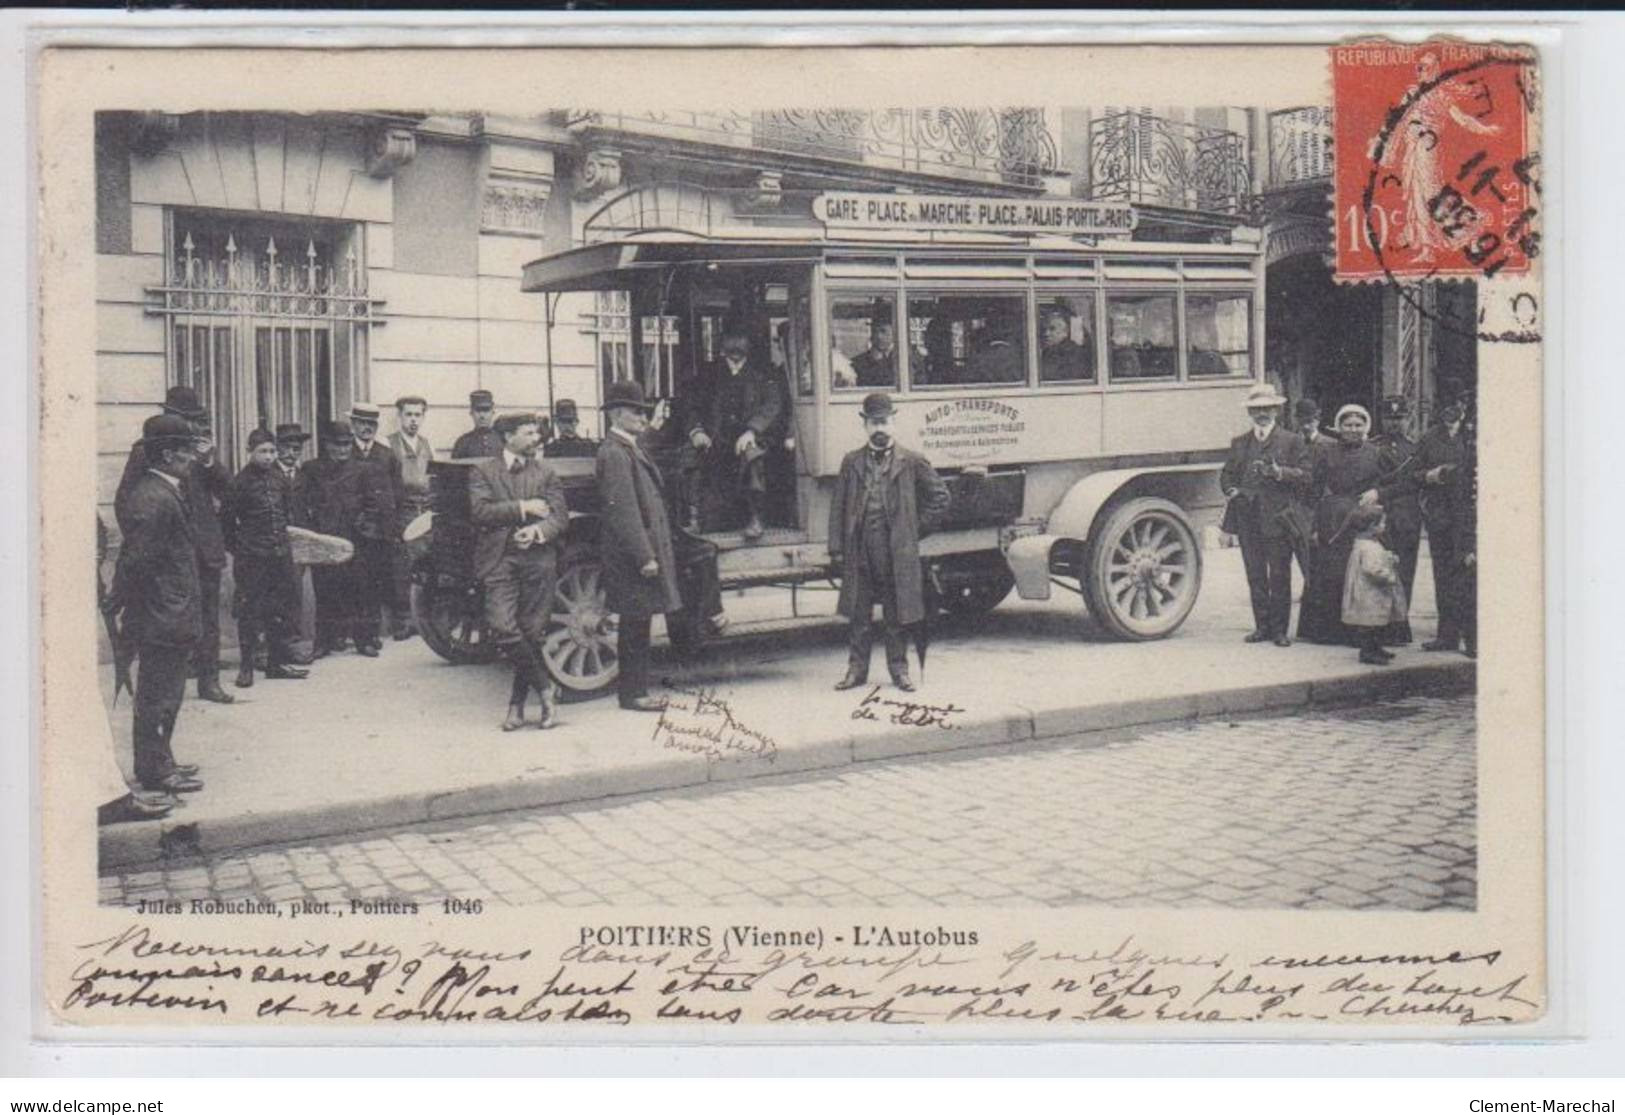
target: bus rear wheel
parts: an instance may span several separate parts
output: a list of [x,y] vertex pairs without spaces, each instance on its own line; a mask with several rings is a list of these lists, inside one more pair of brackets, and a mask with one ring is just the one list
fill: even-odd
[[1185,621],[1196,601],[1201,581],[1201,555],[1195,534],[1179,505],[1160,498],[1135,498],[1110,508],[1090,540],[1080,580],[1087,606],[1097,622],[1118,638],[1139,641],[1167,637]]
[[488,637],[484,622],[483,595],[476,585],[431,576],[412,584],[410,600],[414,620],[426,644],[439,655],[452,664],[475,664],[493,661],[498,655],[498,648]]
[[602,578],[602,567],[595,548],[567,549],[559,569],[550,624],[544,637],[542,653],[550,674],[559,685],[563,700],[584,700],[599,695],[615,685],[619,671],[617,647],[619,617],[608,609]]

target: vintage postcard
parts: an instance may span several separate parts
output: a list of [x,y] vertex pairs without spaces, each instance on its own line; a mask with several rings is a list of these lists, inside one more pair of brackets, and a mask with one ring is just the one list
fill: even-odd
[[1542,342],[1544,63],[1538,43],[1417,34],[1324,42],[917,48],[294,50],[52,46],[37,56],[41,304],[40,416],[42,1033],[76,1039],[313,1033],[321,1039],[568,1041],[990,1037],[1520,1035],[1548,1015],[1543,717]]

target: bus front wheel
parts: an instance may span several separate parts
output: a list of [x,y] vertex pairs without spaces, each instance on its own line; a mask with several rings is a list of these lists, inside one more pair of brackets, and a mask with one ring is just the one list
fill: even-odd
[[1160,498],[1134,498],[1108,509],[1090,541],[1080,580],[1088,608],[1096,621],[1118,638],[1139,641],[1166,637],[1185,621],[1196,601],[1201,581],[1201,556],[1196,536],[1179,505]]

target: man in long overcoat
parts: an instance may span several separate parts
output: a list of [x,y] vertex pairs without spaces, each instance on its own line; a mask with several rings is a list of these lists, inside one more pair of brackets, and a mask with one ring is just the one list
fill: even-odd
[[[1256,628],[1244,640],[1251,643],[1272,641],[1278,646],[1290,646],[1291,576],[1295,529],[1306,533],[1298,540],[1300,549],[1307,546],[1308,515],[1301,503],[1314,477],[1306,446],[1299,436],[1279,427],[1279,409],[1287,400],[1262,383],[1250,391],[1245,402],[1253,429],[1234,438],[1220,477],[1221,488],[1228,499],[1222,530],[1239,538]],[[1287,517],[1297,512],[1296,524]]]
[[570,523],[564,490],[557,474],[536,454],[541,440],[540,419],[532,414],[504,414],[494,426],[505,442],[502,453],[475,466],[469,480],[470,516],[480,531],[475,543],[474,573],[483,582],[486,622],[493,640],[513,664],[514,675],[504,731],[512,731],[524,725],[524,704],[530,688],[538,692],[542,708],[541,729],[557,724],[555,692],[542,651],[555,591],[560,541]]
[[737,495],[744,501],[747,517],[742,533],[750,541],[762,537],[766,494],[765,465],[769,434],[778,424],[783,405],[782,391],[774,384],[772,374],[751,362],[749,341],[742,331],[729,331],[721,343],[722,358],[708,371],[706,406],[690,428],[691,445],[706,458],[705,472],[717,494]]
[[357,601],[356,638],[358,653],[375,658],[381,649],[381,610],[387,607],[393,611],[395,632],[407,631],[407,602],[398,598],[396,578],[397,549],[401,544],[401,526],[399,519],[403,484],[399,459],[376,438],[381,410],[372,403],[356,402],[348,415],[353,434],[352,462],[357,472],[358,507],[352,530],[355,549]]
[[120,515],[123,534],[117,578],[122,605],[125,636],[136,645],[139,664],[134,702],[134,774],[144,790],[170,794],[194,792],[203,788],[195,765],[176,764],[171,740],[185,688],[189,659],[203,633],[202,599],[193,522],[182,487],[195,456],[193,427],[179,415],[163,414],[146,420],[142,442],[147,467],[130,483]]
[[[196,549],[201,595],[202,634],[191,658],[199,698],[228,705],[235,699],[219,687],[219,626],[221,581],[228,560],[218,513],[232,476],[218,457],[210,428],[210,417],[192,388],[177,385],[167,391],[162,413],[186,420],[198,440],[194,442],[195,458],[182,481],[181,494],[187,507]],[[140,440],[132,445],[115,498],[115,517],[122,535],[129,533],[127,497],[135,482],[147,474],[148,463]]]
[[830,509],[829,544],[832,560],[841,570],[839,613],[849,618],[849,662],[846,674],[834,688],[843,690],[866,684],[873,643],[872,610],[876,603],[882,607],[887,664],[894,684],[906,692],[915,688],[907,667],[905,629],[925,619],[923,574],[919,554],[919,539],[945,514],[951,498],[948,488],[923,456],[896,444],[893,429],[894,406],[889,395],[879,392],[866,396],[861,410],[867,443],[843,458]]
[[617,656],[619,665],[618,694],[622,709],[659,712],[666,703],[648,694],[648,669],[651,617],[657,613],[672,615],[684,608],[663,480],[659,469],[638,440],[646,428],[652,404],[646,403],[640,384],[619,380],[608,387],[603,406],[611,428],[596,452],[596,479],[602,502],[600,542],[607,607],[619,614]]
[[1420,493],[1421,509],[1427,532],[1439,618],[1436,637],[1422,645],[1426,651],[1452,651],[1460,647],[1465,623],[1464,607],[1470,596],[1461,582],[1465,574],[1462,525],[1474,512],[1473,453],[1465,423],[1465,408],[1460,401],[1451,401],[1440,410],[1437,423],[1422,437],[1406,471],[1406,487]]
[[[348,422],[338,421],[328,424],[321,440],[321,455],[300,465],[300,487],[303,507],[309,521],[304,524],[321,533],[351,540],[359,502],[358,473],[352,466],[353,434]],[[314,657],[322,657],[342,648],[355,633],[356,563],[353,557],[349,562],[313,565],[311,571],[316,604]]]

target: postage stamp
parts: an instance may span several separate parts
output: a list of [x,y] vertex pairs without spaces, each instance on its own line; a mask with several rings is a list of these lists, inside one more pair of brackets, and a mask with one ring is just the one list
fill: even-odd
[[1437,40],[1413,45],[1377,42],[1334,47],[1332,53],[1335,172],[1336,278],[1347,281],[1465,278],[1483,279],[1526,274],[1541,248],[1539,154],[1532,146],[1531,123],[1537,102],[1535,57],[1528,49]]

